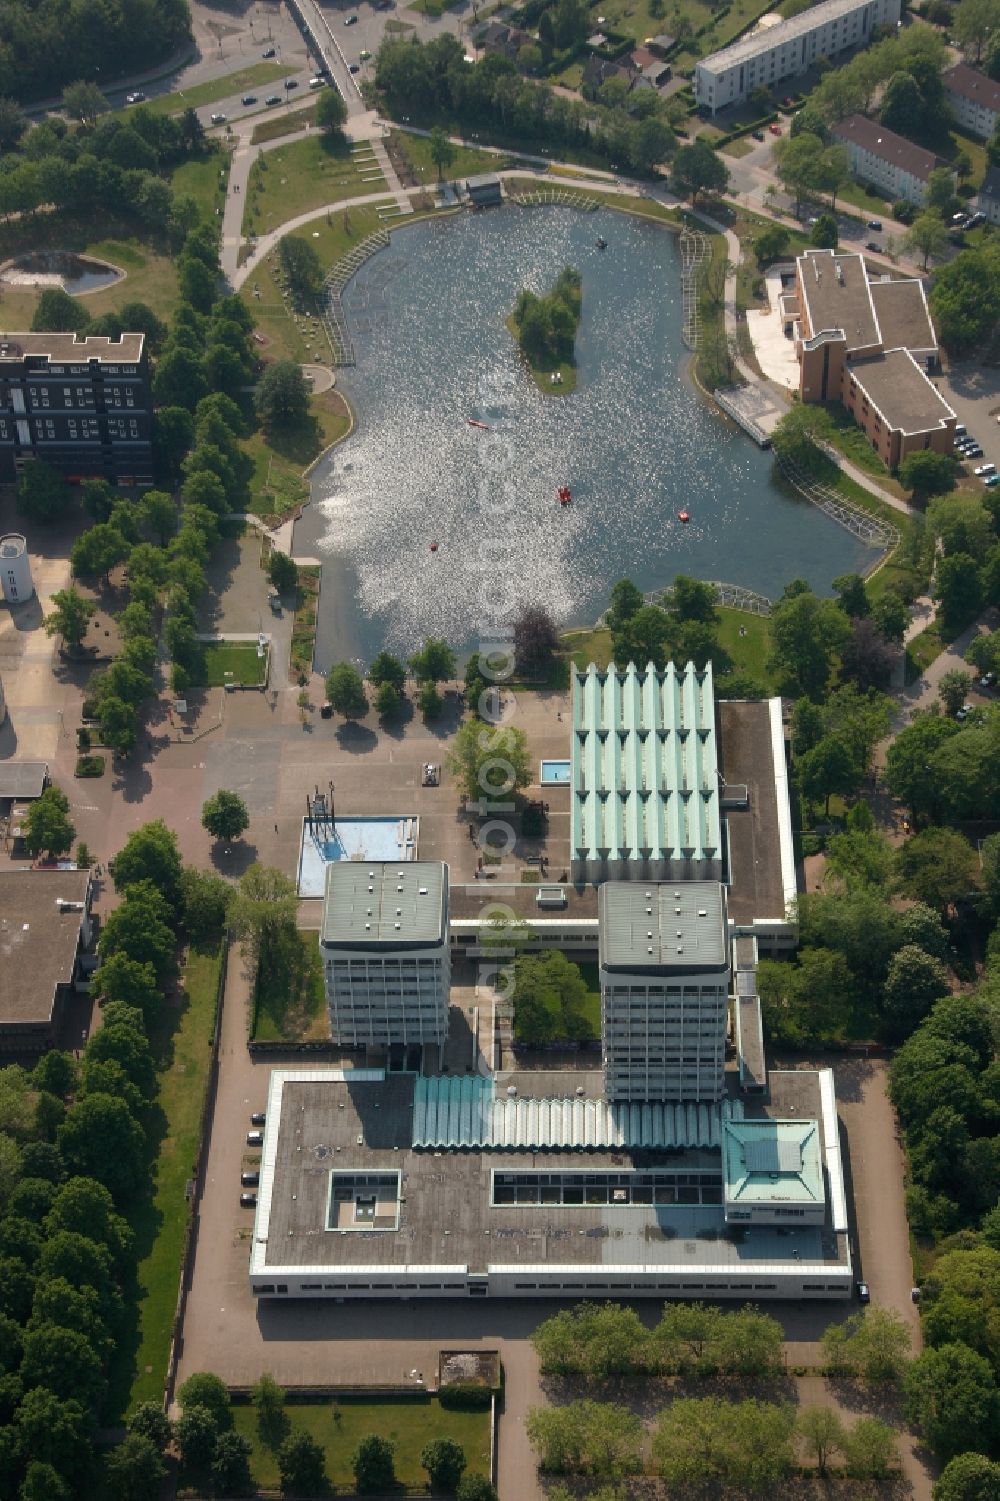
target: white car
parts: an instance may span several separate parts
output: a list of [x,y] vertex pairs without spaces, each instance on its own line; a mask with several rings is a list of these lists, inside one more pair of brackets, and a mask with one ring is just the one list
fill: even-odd
[[128,105],[134,105],[145,101],[146,97],[143,91],[132,91],[126,95],[125,103]]
[[972,711],[974,706],[970,703],[964,703],[956,712],[955,718],[963,722]]
[[215,126],[221,125],[226,123],[227,118],[224,113],[213,113],[210,117],[211,124]]
[[991,462],[975,467],[974,474],[979,477],[985,477],[996,473],[997,465]]

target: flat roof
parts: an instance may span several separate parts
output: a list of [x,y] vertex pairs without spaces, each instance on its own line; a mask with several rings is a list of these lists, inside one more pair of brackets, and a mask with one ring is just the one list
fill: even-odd
[[123,333],[119,339],[95,335],[83,337],[71,332],[13,332],[0,335],[0,362],[25,356],[48,356],[50,361],[80,363],[95,359],[105,362],[138,363],[143,355],[144,333]]
[[910,175],[924,181],[939,164],[938,158],[933,153],[860,114],[850,116],[831,127],[831,135],[835,138],[855,145],[884,161],[891,163]]
[[47,763],[38,761],[0,760],[0,799],[33,799],[40,796],[44,789],[48,778],[49,769]]
[[326,948],[379,948],[437,944],[447,936],[447,868],[441,861],[377,862],[364,860],[333,862],[327,867],[320,943]]
[[815,1206],[825,1203],[820,1128],[818,1120],[759,1120],[726,1121],[723,1126],[722,1155],[727,1204],[801,1204]]
[[830,21],[862,9],[870,0],[822,0],[822,2],[795,16],[766,27],[740,39],[701,60],[698,66],[707,68],[714,72],[724,71],[759,54],[760,50],[768,50],[810,33]]
[[937,339],[921,280],[911,279],[871,280],[869,284],[870,293],[885,347],[890,348],[902,347],[913,351],[933,351],[937,349]]
[[611,970],[669,972],[726,968],[728,961],[727,922],[724,889],[720,883],[709,881],[677,882],[649,882],[640,881],[607,881],[599,889],[600,965]]
[[[771,1227],[731,1228],[724,1220],[722,1160],[719,1148],[664,1152],[620,1147],[538,1153],[524,1148],[488,1153],[466,1147],[418,1150],[412,1144],[416,1076],[371,1070],[274,1070],[271,1079],[250,1270],[257,1277],[281,1268],[361,1275],[407,1267],[439,1272],[447,1266],[480,1273],[497,1264],[521,1269],[595,1266],[618,1272],[681,1266],[754,1270],[801,1261],[842,1268],[850,1266],[846,1235],[828,1205],[825,1224],[780,1235]],[[678,1188],[656,1203],[618,1205],[610,1191],[603,1202],[495,1202],[496,1175],[523,1175],[528,1186],[547,1174],[550,1192],[564,1174],[576,1184],[593,1177],[598,1195],[612,1173],[672,1175]],[[400,1173],[397,1229],[327,1229],[332,1172]],[[745,1119],[822,1118],[823,1070],[773,1074],[770,1103],[744,1102]],[[546,1090],[572,1098],[578,1086],[596,1094],[600,1076],[546,1072]],[[502,1094],[509,1076],[500,1075],[496,1087]]]
[[890,428],[909,434],[924,432],[941,427],[948,419],[955,418],[955,413],[907,350],[895,349],[869,359],[852,363],[849,367],[849,374],[880,413]]
[[57,986],[71,982],[80,941],[80,930],[86,913],[59,904],[63,903],[83,904],[86,900],[91,878],[87,870],[11,870],[0,871],[0,1024],[45,1024],[51,1020]]
[[[780,701],[773,701],[719,700],[717,707],[719,721],[720,771],[726,784],[745,784],[748,789],[747,807],[727,809],[725,816],[728,865],[727,906],[730,919],[739,926],[763,918],[785,919],[788,903],[795,893],[795,869],[792,849],[786,771],[782,761],[780,782],[776,774],[775,754],[783,754],[783,745],[774,743],[780,722]],[[782,821],[787,848],[783,853]]]
[[946,88],[971,102],[995,113],[1000,113],[1000,84],[983,73],[960,62],[943,74],[943,82]]
[[825,331],[838,330],[845,334],[848,351],[881,346],[883,340],[870,293],[866,268],[862,255],[852,252],[839,252],[825,249],[807,251],[797,259],[798,278],[810,339]]

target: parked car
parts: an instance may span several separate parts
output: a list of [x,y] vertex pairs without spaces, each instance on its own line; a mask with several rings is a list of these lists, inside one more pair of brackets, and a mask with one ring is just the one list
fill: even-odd
[[984,452],[980,445],[974,444],[964,450],[964,459],[973,459],[984,457]]
[[985,481],[986,487],[993,488],[1000,485],[1000,474],[995,474],[987,477]]
[[282,96],[275,94],[266,97],[265,102],[266,106],[271,107],[282,103]]
[[262,55],[264,59],[272,59],[276,57],[276,49],[273,45],[263,51]]
[[360,72],[360,64],[357,62],[351,62],[349,65],[349,72],[352,74],[356,74]]
[[995,474],[997,471],[997,465],[991,461],[977,467],[974,471],[975,475],[982,478]]
[[989,688],[994,686],[996,680],[994,672],[987,672],[980,677],[977,681],[977,685],[981,688]]
[[881,231],[883,227],[882,222],[877,219],[872,219],[867,222],[867,228],[874,231]]
[[285,79],[284,87],[286,91],[290,91],[298,87],[298,82],[295,78]]
[[252,94],[248,94],[243,96],[241,101],[243,106],[252,106],[258,102],[258,96]]
[[764,132],[758,129],[753,129],[751,133],[752,138],[757,141],[762,142],[765,140]]
[[246,1144],[252,1147],[259,1147],[263,1145],[263,1132],[259,1130],[252,1130],[247,1133]]
[[224,113],[217,112],[210,115],[210,123],[215,126],[225,124],[227,118]]
[[963,722],[972,711],[974,707],[971,703],[965,703],[956,711],[955,718]]
[[346,17],[344,22],[345,26],[351,26],[357,23],[359,19],[357,13],[351,13]]
[[316,90],[325,86],[326,80],[323,76],[317,74],[310,79],[308,86],[311,90]]
[[266,1121],[266,1112],[253,1112],[250,1117],[251,1125],[261,1127],[265,1125]]
[[782,126],[776,122],[772,122],[768,128],[771,134],[777,136],[781,136],[782,132]]
[[258,1187],[260,1175],[258,1171],[253,1171],[245,1171],[241,1173],[241,1185],[245,1187]]
[[145,93],[140,90],[127,93],[125,101],[126,105],[134,105],[145,101],[146,97]]
[[855,1285],[855,1289],[859,1302],[867,1305],[870,1301],[870,1291],[869,1286],[866,1281],[858,1281]]
[[956,436],[967,436],[967,426],[963,423],[957,423],[955,429]]
[[256,1207],[257,1203],[257,1192],[241,1192],[240,1197],[240,1207]]
[[865,247],[869,252],[881,253],[882,247],[878,242],[872,241],[867,241]]

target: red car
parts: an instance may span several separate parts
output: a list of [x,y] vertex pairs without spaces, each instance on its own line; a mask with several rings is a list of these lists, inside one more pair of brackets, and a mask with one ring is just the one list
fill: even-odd
[[779,136],[782,134],[782,127],[776,122],[772,122],[769,127],[769,131],[774,135]]

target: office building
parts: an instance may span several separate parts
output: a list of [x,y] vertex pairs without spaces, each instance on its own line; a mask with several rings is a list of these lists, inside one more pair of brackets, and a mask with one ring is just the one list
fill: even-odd
[[830,133],[833,140],[847,149],[849,165],[852,175],[861,182],[872,184],[892,200],[904,200],[918,207],[924,203],[929,178],[932,172],[943,165],[933,153],[860,114],[855,114],[833,126]]
[[0,872],[0,1052],[8,1056],[31,1057],[54,1045],[65,1005],[74,992],[85,985],[84,957],[93,937],[90,917],[91,881],[88,870],[29,870],[15,868]]
[[963,64],[959,64],[943,74],[946,98],[959,128],[983,140],[989,139],[995,131],[1000,114],[1000,83],[988,77],[978,70]]
[[152,405],[144,334],[124,334],[116,340],[101,336],[80,337],[72,333],[31,333],[0,334],[0,482],[12,482],[28,459],[45,460],[73,483],[92,478],[105,479],[119,488],[147,486],[152,483]]
[[630,881],[604,883],[599,890],[599,953],[604,1081],[607,1101],[718,1101],[723,1093],[729,971],[729,947],[724,888],[717,882],[651,883]]
[[909,453],[926,449],[951,455],[957,416],[926,374],[937,365],[938,346],[922,283],[917,279],[870,279],[862,254],[815,249],[797,258],[795,292],[782,297],[782,315],[786,329],[793,334],[800,367],[800,397],[803,402],[839,401],[848,410],[888,468],[895,469]]
[[901,0],[824,0],[790,19],[767,25],[767,17],[752,32],[700,61],[695,67],[695,104],[711,113],[744,101],[757,86],[773,88],[790,78],[804,74],[822,58],[833,59],[850,49],[869,45],[881,28],[894,27],[900,21]]
[[441,862],[394,863],[342,861],[328,865],[320,943],[333,1040],[346,1047],[378,1051],[417,1049],[443,1043],[447,1032],[450,964],[448,937],[448,870]]

